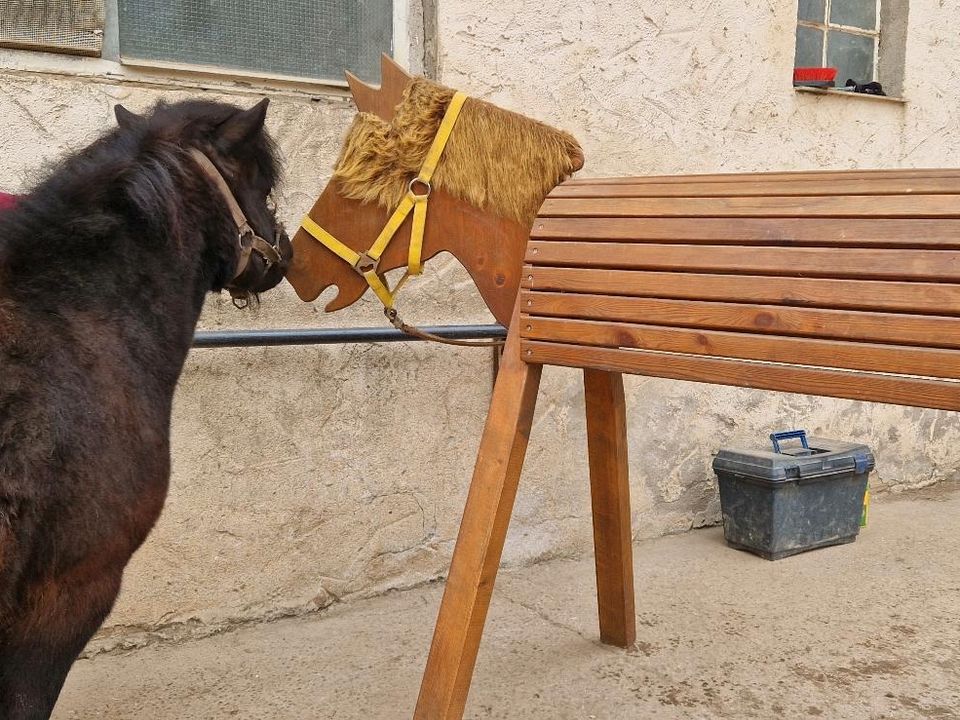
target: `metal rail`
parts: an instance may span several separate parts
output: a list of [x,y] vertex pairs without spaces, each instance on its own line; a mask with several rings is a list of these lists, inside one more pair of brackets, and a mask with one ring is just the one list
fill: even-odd
[[[247,330],[197,331],[192,345],[196,348],[256,347],[267,346],[398,342],[423,341],[391,327],[356,327],[352,328],[330,328]],[[450,339],[501,339],[506,337],[506,328],[497,324],[487,325],[462,325],[428,326],[421,329],[431,334]]]

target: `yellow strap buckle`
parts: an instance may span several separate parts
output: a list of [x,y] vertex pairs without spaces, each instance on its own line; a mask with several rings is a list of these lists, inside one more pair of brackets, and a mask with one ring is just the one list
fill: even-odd
[[352,264],[352,266],[357,273],[365,277],[368,272],[376,272],[379,266],[380,259],[372,257],[366,252],[359,252],[356,259]]

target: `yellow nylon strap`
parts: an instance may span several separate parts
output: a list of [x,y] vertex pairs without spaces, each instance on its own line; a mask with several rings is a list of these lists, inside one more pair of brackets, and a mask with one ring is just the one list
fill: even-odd
[[427,204],[427,196],[419,196],[415,199],[410,242],[408,253],[408,263],[407,274],[412,275],[419,275],[423,272],[422,249],[424,239]]
[[409,192],[403,199],[389,219],[368,252],[369,257],[378,260],[395,235],[397,231],[403,223],[413,207],[414,201]]
[[[311,236],[352,266],[356,267],[362,256],[338,240],[320,226],[307,215],[302,221],[301,225]],[[392,292],[387,287],[381,280],[374,269],[366,272],[361,273],[368,285],[385,307],[389,308],[393,306],[394,296],[400,285]]]
[[467,98],[463,92],[456,92],[449,104],[434,140],[421,167],[418,177],[422,182],[430,182],[438,164],[446,144],[459,117],[462,108]]
[[360,254],[353,250],[337,239],[324,229],[311,218],[305,215],[300,226],[318,241],[352,266],[356,266],[361,257]]
[[368,284],[386,309],[393,307],[395,293],[399,286],[392,292],[380,278],[375,269],[361,273]]
[[[456,123],[467,97],[463,92],[456,92],[451,100],[435,137],[422,164],[416,180],[424,184],[429,184]],[[412,189],[408,195],[414,202],[407,270],[404,280],[410,275],[420,275],[423,271],[422,255],[429,191],[424,195],[414,195]]]

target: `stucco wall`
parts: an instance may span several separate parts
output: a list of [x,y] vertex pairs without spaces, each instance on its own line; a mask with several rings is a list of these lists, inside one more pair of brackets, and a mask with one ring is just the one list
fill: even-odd
[[[447,84],[506,107],[522,109],[577,135],[588,157],[582,175],[617,175],[862,167],[957,167],[960,162],[960,38],[953,29],[960,20],[960,7],[933,0],[910,0],[902,103],[889,99],[802,93],[792,89],[796,0],[687,0],[683,2],[557,2],[547,15],[537,3],[443,0],[438,7],[440,76]],[[627,378],[635,536],[654,535],[714,521],[718,511],[709,468],[710,451],[723,443],[756,443],[773,429],[800,425],[820,434],[869,442],[880,456],[874,486],[880,490],[907,487],[955,476],[960,455],[951,447],[960,430],[953,414],[639,378]],[[581,494],[582,397],[572,371],[547,368],[546,411],[536,418],[533,461],[521,490],[517,525],[533,521],[546,510],[568,518],[567,529],[550,536],[559,548],[581,550],[587,547]]]
[[[129,567],[122,598],[94,648],[208,632],[236,622],[312,610],[338,599],[367,595],[439,577],[446,571],[489,397],[492,359],[486,351],[403,345],[194,351],[178,392],[173,426],[174,468],[170,497],[158,527]],[[552,4],[483,0],[438,0],[436,17],[439,78],[447,84],[566,128],[583,142],[589,175],[829,167],[960,166],[960,39],[960,8],[926,0],[911,3],[904,102],[797,94],[789,85],[796,8],[792,0],[701,0],[682,2],[559,2]],[[949,414],[631,377],[628,381],[634,533],[641,538],[715,522],[719,515],[710,466],[711,452],[724,443],[759,441],[773,429],[796,425],[824,435],[867,441],[879,454],[878,488],[908,487],[954,476],[960,456],[960,424]],[[112,122],[111,107],[119,100],[134,109],[200,92],[250,105],[258,95],[235,89],[219,92],[56,73],[8,71],[0,74],[0,188],[16,190],[28,185],[27,171],[89,141]],[[528,460],[505,553],[508,564],[587,552],[590,544],[582,395],[576,372],[552,368],[546,370]],[[283,215],[291,227],[323,187],[353,109],[344,97],[277,92],[267,121],[285,156],[287,177],[280,196]],[[304,305],[287,286],[264,297],[263,306],[239,313],[223,299],[211,298],[201,323],[206,328],[378,325],[381,314],[370,301],[334,316],[323,316],[320,304]],[[409,313],[418,322],[485,322],[489,319],[461,267],[450,261],[428,265],[427,275],[404,292]],[[0,67],[20,64],[14,53],[0,53]]]

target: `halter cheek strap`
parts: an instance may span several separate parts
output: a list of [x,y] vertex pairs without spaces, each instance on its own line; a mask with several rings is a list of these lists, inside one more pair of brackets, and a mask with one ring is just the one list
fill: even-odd
[[[439,128],[417,175],[410,181],[407,192],[367,252],[357,252],[336,238],[308,216],[304,217],[301,226],[305,231],[328,249],[353,267],[365,280],[387,311],[392,311],[396,295],[408,277],[421,274],[423,270],[422,253],[428,199],[432,190],[431,181],[467,96],[457,91],[450,102]],[[407,265],[404,275],[393,289],[389,288],[378,273],[380,259],[399,229],[412,211],[413,215]]]
[[217,188],[227,205],[238,233],[238,244],[240,252],[233,277],[226,286],[235,302],[247,296],[246,291],[232,286],[234,282],[245,272],[250,262],[253,251],[261,256],[268,267],[282,262],[282,257],[278,245],[271,244],[262,238],[254,231],[224,177],[209,158],[202,152],[194,147],[188,151],[192,158]]

